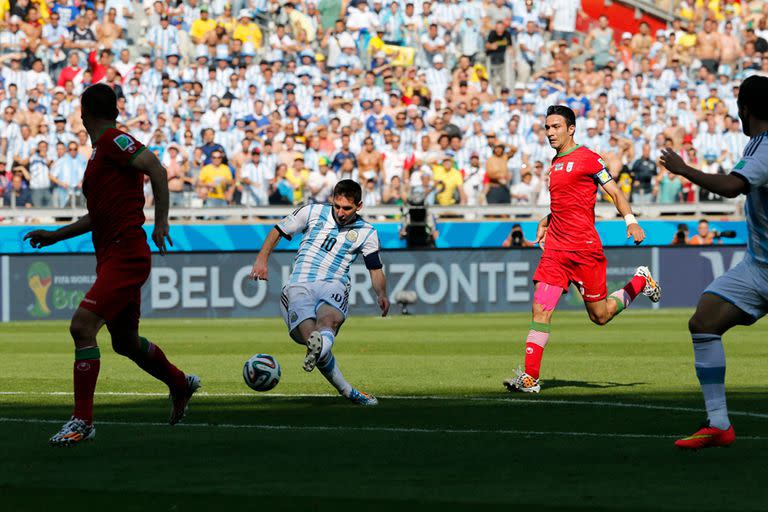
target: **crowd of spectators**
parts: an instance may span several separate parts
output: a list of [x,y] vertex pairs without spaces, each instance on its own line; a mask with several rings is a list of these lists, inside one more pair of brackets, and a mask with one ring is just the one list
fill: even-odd
[[[227,1],[19,0],[0,3],[0,186],[5,206],[82,206],[81,182],[92,144],[79,119],[78,95],[91,83],[105,82],[118,92],[119,123],[156,153],[167,168],[173,206],[271,205],[326,201],[337,179],[352,178],[363,184],[364,204],[489,204],[548,205],[547,170],[553,154],[543,130],[544,113],[550,104],[567,104],[578,114],[576,141],[600,153],[609,171],[636,203],[674,203],[718,200],[659,166],[659,150],[670,145],[692,164],[714,174],[730,170],[745,145],[735,105],[739,81],[753,73],[768,71],[768,5],[763,1],[712,0],[680,3],[676,20],[655,33],[643,22],[635,33],[615,34],[606,16],[588,20],[579,0],[369,0],[241,0]],[[587,23],[589,31],[577,33],[577,23]]]

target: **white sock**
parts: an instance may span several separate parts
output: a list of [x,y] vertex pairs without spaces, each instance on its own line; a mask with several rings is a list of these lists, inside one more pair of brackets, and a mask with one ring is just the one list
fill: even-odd
[[348,397],[352,389],[352,387],[343,376],[336,363],[335,358],[332,353],[329,353],[329,357],[324,362],[320,363],[317,367],[322,374],[343,396]]
[[333,331],[329,329],[325,329],[320,332],[322,339],[322,347],[321,352],[318,358],[319,362],[325,361],[329,356],[331,352],[335,339]]
[[727,411],[724,380],[726,367],[725,356],[721,336],[713,334],[692,334],[696,372],[704,398],[709,420],[710,426],[721,429],[727,429],[730,425]]

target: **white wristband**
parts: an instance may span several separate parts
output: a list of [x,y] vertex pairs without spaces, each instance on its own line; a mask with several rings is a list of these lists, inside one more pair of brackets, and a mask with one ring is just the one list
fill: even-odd
[[636,218],[633,214],[630,213],[623,217],[628,228],[631,224],[638,224],[638,222]]

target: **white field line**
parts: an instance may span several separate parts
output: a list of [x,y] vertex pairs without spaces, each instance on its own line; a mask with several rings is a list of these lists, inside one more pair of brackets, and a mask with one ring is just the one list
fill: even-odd
[[[447,396],[441,395],[435,396],[405,395],[378,395],[379,398],[390,400],[400,400],[413,401],[417,400],[434,401],[461,401],[515,404],[554,405],[568,405],[591,406],[682,412],[702,412],[704,409],[696,408],[606,401],[550,399],[535,399],[465,396]],[[224,398],[228,397],[277,398],[338,398],[339,394],[291,394],[271,393],[265,394],[247,393],[214,393],[200,392],[195,394],[195,398]],[[35,392],[31,391],[0,391],[0,396],[72,396],[72,391]],[[138,392],[97,392],[96,396],[143,397],[167,397],[168,393]],[[768,413],[761,413],[729,410],[728,415],[768,419]]]
[[[373,432],[407,434],[445,434],[468,435],[482,434],[505,435],[534,436],[587,437],[611,438],[654,439],[673,439],[679,436],[654,434],[620,433],[583,432],[567,431],[536,431],[501,429],[466,429],[432,428],[378,427],[350,426],[307,426],[285,425],[255,424],[222,424],[200,423],[179,423],[174,428],[248,430],[284,431],[329,432]],[[167,428],[169,424],[158,422],[138,422],[98,421],[98,426],[135,427],[160,427]],[[62,420],[0,417],[0,423],[43,424],[60,424]],[[740,436],[738,440],[768,441],[768,437],[754,436]]]

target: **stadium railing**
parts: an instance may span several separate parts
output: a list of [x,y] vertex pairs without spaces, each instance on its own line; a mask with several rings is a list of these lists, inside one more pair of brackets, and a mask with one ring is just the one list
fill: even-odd
[[[171,208],[169,215],[170,219],[202,221],[207,220],[219,222],[223,221],[270,220],[288,215],[295,210],[297,206],[278,206],[256,207],[234,206],[213,208]],[[452,220],[459,220],[463,217],[469,220],[480,220],[484,218],[539,219],[550,212],[549,206],[497,205],[482,205],[480,206],[429,206],[429,212],[438,216],[452,217]],[[703,217],[717,215],[737,218],[742,216],[741,204],[735,203],[726,203],[706,202],[702,203],[639,205],[632,205],[633,211],[638,217],[649,219],[670,216],[682,216]],[[18,208],[14,209],[0,209],[0,217],[5,223],[9,222],[23,224],[52,222],[56,219],[70,219],[80,217],[88,212],[83,208],[48,209],[44,208]],[[363,207],[362,214],[377,220],[398,219],[402,213],[402,208],[398,205]],[[609,204],[598,204],[595,209],[596,217],[603,219],[613,219],[619,217],[614,206]],[[150,208],[145,210],[146,219],[152,219],[155,211]]]

